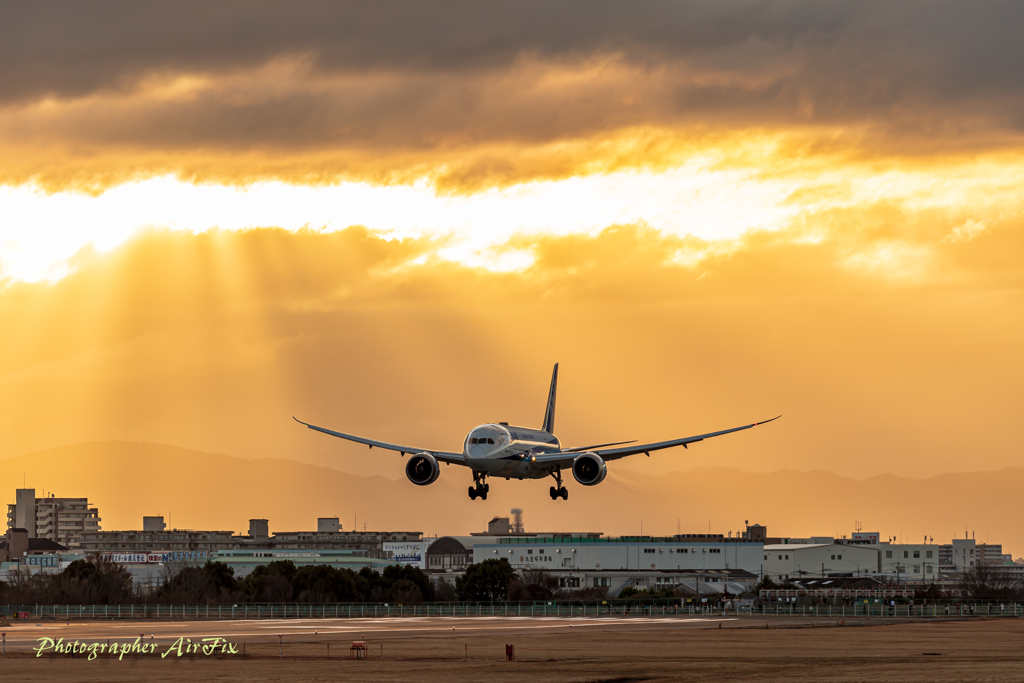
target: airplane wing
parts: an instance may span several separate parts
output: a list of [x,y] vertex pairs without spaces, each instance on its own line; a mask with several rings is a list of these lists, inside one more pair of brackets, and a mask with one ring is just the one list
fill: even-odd
[[[687,447],[688,444],[695,443],[713,437],[744,430],[776,420],[780,416],[771,419],[738,427],[705,434],[653,443],[617,448],[590,450],[606,461],[616,460],[625,457],[642,453],[649,455],[650,451],[659,450],[679,446]],[[530,458],[538,464],[565,467],[569,467],[575,457],[581,453],[577,448],[571,450],[539,454]]]
[[298,422],[313,430],[354,442],[366,445],[371,449],[375,447],[400,452],[403,456],[407,453],[411,454],[422,453],[430,453],[440,462],[451,464],[465,465],[463,453],[446,452],[433,449],[407,446],[369,439],[362,437],[343,433],[320,427],[304,422],[293,417]]

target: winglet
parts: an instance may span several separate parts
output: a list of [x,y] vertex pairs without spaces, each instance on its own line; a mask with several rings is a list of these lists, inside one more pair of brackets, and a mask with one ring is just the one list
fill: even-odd
[[297,417],[293,416],[293,420],[294,420],[299,423],[308,427],[310,427],[310,425],[298,419]]
[[770,419],[760,422],[754,423],[753,427],[754,426],[757,426],[771,422],[783,417],[780,415]]

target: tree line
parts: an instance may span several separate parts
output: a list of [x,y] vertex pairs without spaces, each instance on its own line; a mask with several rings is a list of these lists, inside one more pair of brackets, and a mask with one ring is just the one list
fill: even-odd
[[[554,600],[593,600],[607,598],[607,588],[568,588],[560,585],[559,578],[546,571],[516,571],[504,557],[469,565],[464,574],[455,578],[454,585],[445,581],[434,584],[425,572],[409,565],[385,567],[382,572],[367,568],[356,571],[323,565],[297,567],[288,559],[257,566],[243,578],[235,578],[233,568],[223,563],[211,561],[202,566],[166,565],[159,581],[152,585],[136,585],[126,567],[98,556],[87,560],[75,560],[61,572],[47,574],[24,570],[11,571],[8,582],[0,581],[0,602],[10,604],[192,604],[385,602],[404,605],[457,601],[486,602]],[[1024,600],[1024,582],[1019,575],[996,567],[980,566],[963,575],[957,587],[921,586],[915,592],[915,598],[929,599]],[[630,600],[679,598],[683,594],[670,588],[649,591],[626,587],[617,598]],[[782,588],[767,578],[753,590],[754,595],[759,588]]]
[[446,596],[444,587],[435,588],[427,574],[412,566],[387,566],[381,573],[367,567],[356,571],[323,565],[296,567],[291,560],[276,561],[255,567],[252,572],[240,579],[234,576],[234,569],[224,563],[211,561],[201,566],[165,566],[159,581],[152,585],[137,585],[129,571],[122,565],[98,558],[72,561],[61,573],[47,574],[28,571],[10,572],[8,582],[0,582],[0,602],[12,604],[219,604],[283,602],[327,603],[332,602],[394,602],[400,604],[416,604]]

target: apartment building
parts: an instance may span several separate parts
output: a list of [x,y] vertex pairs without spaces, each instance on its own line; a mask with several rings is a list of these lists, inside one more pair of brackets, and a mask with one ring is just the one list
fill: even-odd
[[99,532],[101,519],[97,508],[90,505],[88,498],[36,497],[34,489],[17,489],[16,494],[16,503],[8,505],[7,527],[26,529],[30,538],[44,538],[70,548],[78,547],[84,534]]

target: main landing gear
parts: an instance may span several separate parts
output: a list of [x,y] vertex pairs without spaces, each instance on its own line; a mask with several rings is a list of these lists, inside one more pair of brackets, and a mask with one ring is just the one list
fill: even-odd
[[551,475],[556,479],[557,486],[550,487],[549,494],[553,501],[560,497],[564,500],[568,500],[568,490],[562,485],[560,468]]
[[469,487],[468,492],[469,497],[474,500],[478,497],[483,500],[487,500],[487,495],[489,491],[489,484],[484,483],[486,475],[474,472],[474,486]]

